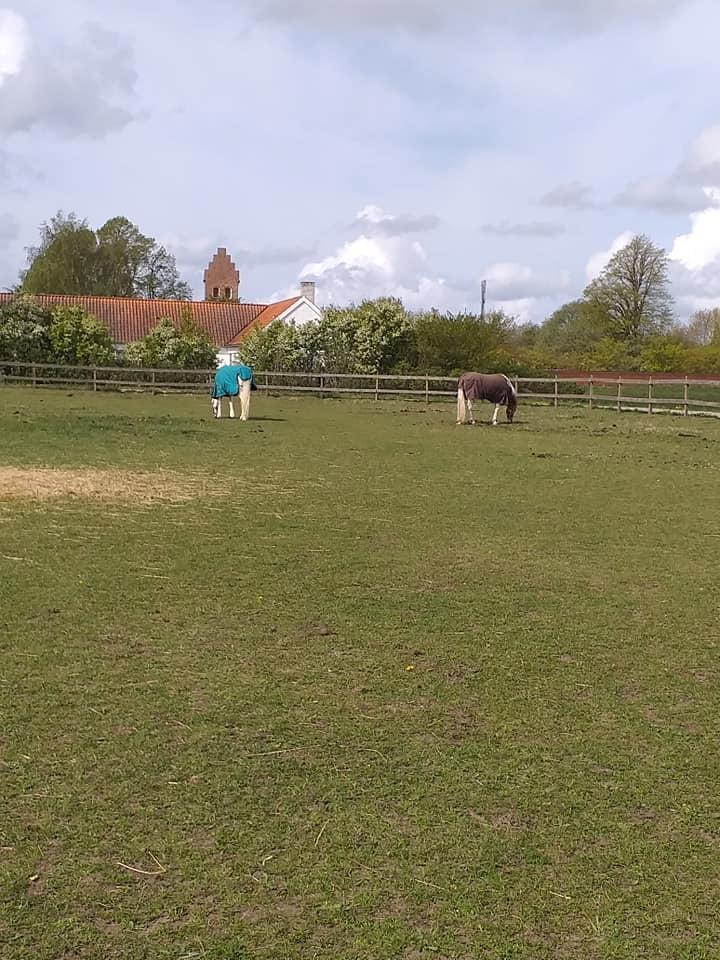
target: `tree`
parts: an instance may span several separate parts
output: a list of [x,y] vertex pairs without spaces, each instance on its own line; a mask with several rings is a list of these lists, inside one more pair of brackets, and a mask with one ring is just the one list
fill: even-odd
[[115,356],[114,346],[107,327],[93,316],[77,306],[55,308],[52,312],[52,321],[49,332],[54,360],[67,364],[98,365],[111,364]]
[[579,367],[589,371],[625,371],[634,370],[638,364],[637,358],[630,352],[626,343],[609,337],[604,337],[592,346],[592,350],[580,359]]
[[580,299],[564,304],[545,320],[538,331],[538,346],[555,355],[558,361],[574,363],[596,343],[608,334],[607,317],[593,303]]
[[179,327],[175,327],[170,319],[162,318],[154,329],[142,340],[128,345],[125,356],[130,364],[146,367],[163,367],[181,369],[207,369],[215,366],[216,358],[216,350],[207,333],[198,326],[194,320],[190,307],[183,309],[183,315]]
[[680,372],[687,370],[688,356],[688,350],[682,343],[669,337],[653,337],[645,343],[640,354],[640,370],[651,373],[656,372]]
[[50,311],[41,306],[31,297],[19,294],[6,304],[0,307],[0,359],[21,362],[47,362],[51,356],[50,330],[52,319]]
[[691,318],[684,332],[686,340],[693,345],[706,346],[713,344],[720,345],[720,308],[711,308],[697,311]]
[[70,295],[97,294],[96,270],[98,241],[95,233],[90,229],[86,220],[80,220],[72,213],[66,216],[60,211],[56,216],[41,225],[39,246],[28,248],[28,268],[21,276],[21,291],[28,294],[52,293]]
[[50,222],[42,224],[40,246],[28,249],[28,268],[20,277],[23,292],[187,300],[191,298],[191,288],[179,277],[174,257],[151,237],[145,236],[125,217],[114,217],[96,231],[72,214],[66,217],[60,211]]
[[413,351],[413,336],[412,321],[399,298],[384,297],[340,308],[331,306],[324,313],[322,319],[302,328],[304,353],[313,368],[334,372],[371,373],[387,373],[408,360]]
[[672,299],[669,292],[668,259],[666,251],[657,247],[644,234],[635,237],[622,249],[615,254],[597,279],[588,286],[584,293],[584,299],[607,319],[609,333],[615,338],[623,341],[636,342],[648,336],[662,333],[672,321]]
[[283,321],[278,321],[262,329],[256,328],[243,340],[240,351],[243,361],[255,369],[272,371],[301,372],[313,370],[313,358],[307,347],[309,331],[304,327],[299,328]]
[[490,369],[503,363],[507,355],[505,348],[513,330],[513,321],[501,311],[492,311],[484,320],[474,315],[441,314],[435,310],[417,317],[415,331],[418,369],[440,375],[454,375],[466,370],[479,370]]

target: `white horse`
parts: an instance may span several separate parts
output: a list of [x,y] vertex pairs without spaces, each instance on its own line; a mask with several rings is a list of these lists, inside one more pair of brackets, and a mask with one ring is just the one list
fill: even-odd
[[239,396],[241,407],[241,421],[247,421],[249,417],[251,391],[257,389],[251,367],[241,364],[222,366],[215,375],[211,397],[212,410],[215,418],[222,418],[222,398],[227,397],[229,401],[229,412],[230,418],[235,418],[234,399]]

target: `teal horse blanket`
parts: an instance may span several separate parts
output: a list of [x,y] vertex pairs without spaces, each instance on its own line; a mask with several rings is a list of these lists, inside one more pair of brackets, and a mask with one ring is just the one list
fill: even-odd
[[256,389],[252,368],[242,364],[221,366],[215,375],[212,394],[212,399],[219,399],[225,397],[235,397],[239,395],[239,388],[238,379],[251,382],[251,389]]

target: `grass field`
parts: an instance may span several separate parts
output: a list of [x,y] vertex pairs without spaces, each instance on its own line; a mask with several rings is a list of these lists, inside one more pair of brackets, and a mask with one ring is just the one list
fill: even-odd
[[5,960],[271,960],[431,960],[627,960],[720,958],[720,671],[719,663],[720,422],[521,406],[514,426],[455,428],[451,406],[260,397],[251,422],[211,422],[205,398],[93,395],[8,388],[0,389],[0,705],[0,956]]

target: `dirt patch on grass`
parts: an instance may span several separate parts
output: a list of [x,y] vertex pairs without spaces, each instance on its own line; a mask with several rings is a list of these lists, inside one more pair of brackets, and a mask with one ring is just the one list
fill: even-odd
[[125,501],[139,503],[182,502],[194,499],[207,491],[204,479],[197,476],[177,474],[168,471],[138,472],[110,469],[80,469],[28,468],[0,466],[0,500],[26,499],[43,501],[60,498],[91,499],[110,502]]

